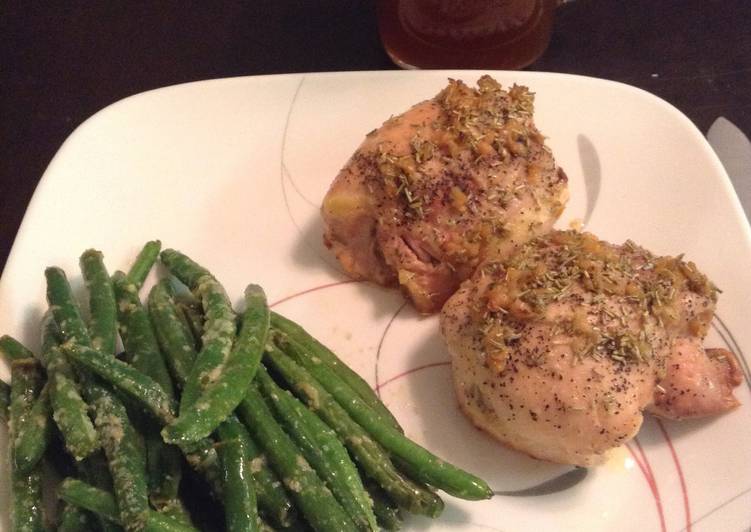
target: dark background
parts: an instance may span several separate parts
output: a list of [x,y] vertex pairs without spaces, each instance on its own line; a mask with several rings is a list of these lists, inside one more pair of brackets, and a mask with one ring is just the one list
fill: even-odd
[[[262,0],[243,2],[154,1],[150,2],[57,2],[5,1],[0,4],[0,267],[4,264],[32,191],[57,149],[78,124],[101,108],[124,97],[161,86],[209,78],[303,71],[381,70],[395,68],[380,46],[372,0]],[[655,93],[685,112],[705,134],[714,119],[723,115],[747,133],[751,132],[751,0],[579,0],[560,7],[549,51],[528,69],[582,74],[622,81]]]

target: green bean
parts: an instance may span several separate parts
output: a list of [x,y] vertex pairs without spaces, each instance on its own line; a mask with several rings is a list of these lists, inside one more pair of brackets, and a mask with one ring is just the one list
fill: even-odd
[[8,413],[9,408],[10,404],[10,393],[11,387],[4,381],[0,381],[0,421],[4,421],[7,422],[9,418]]
[[92,532],[97,530],[97,524],[93,515],[89,512],[77,506],[66,503],[62,510],[58,527],[56,532]]
[[150,512],[145,530],[143,532],[198,532],[196,528],[189,524],[174,518],[168,515],[157,512]]
[[159,507],[155,508],[157,512],[175,521],[177,521],[187,526],[193,526],[190,515],[188,511],[180,498],[176,496],[176,498],[171,499],[160,502]]
[[[28,350],[16,350],[9,352],[6,345],[17,347],[21,344],[3,341],[3,351],[7,356],[11,356],[11,400],[9,414],[9,442],[11,464],[15,464],[15,443],[24,430],[29,430],[23,423],[32,408],[35,396],[41,384],[42,377],[38,362],[32,358],[16,358]],[[11,491],[12,501],[10,511],[13,532],[40,532],[44,530],[43,524],[41,464],[38,462],[30,471],[23,473],[13,466],[11,472]]]
[[479,500],[492,498],[492,491],[483,480],[444,461],[409,439],[389,424],[384,422],[350,387],[339,378],[335,372],[306,350],[294,342],[284,342],[284,351],[307,369],[314,378],[326,389],[357,423],[363,427],[371,436],[388,451],[409,465],[410,474],[418,480],[443,490],[452,495],[469,500]]
[[[77,479],[67,478],[61,484],[59,490],[60,498],[70,504],[87,510],[113,523],[122,523],[127,529],[131,529],[122,513],[122,508],[118,513],[118,503],[113,495],[106,491],[95,487]],[[142,529],[145,532],[196,532],[195,528],[170,517],[151,510],[147,510]]]
[[295,507],[274,471],[268,465],[266,456],[245,430],[246,439],[245,443],[248,454],[247,459],[250,465],[250,469],[254,482],[259,509],[277,528],[289,530],[303,530],[304,528],[300,520]]
[[171,378],[154,333],[153,327],[146,311],[142,305],[137,292],[137,286],[133,283],[121,272],[116,272],[112,277],[115,295],[117,302],[117,312],[120,334],[127,354],[133,367],[155,381],[169,397],[174,397],[174,390]]
[[263,448],[273,467],[284,480],[285,485],[310,525],[319,532],[323,531],[342,532],[346,530],[357,530],[341,506],[300,453],[297,447],[277,423],[254,382],[249,385],[246,399],[242,401],[238,409],[239,414],[252,436]]
[[[258,368],[269,330],[269,312],[265,295],[258,285],[249,285],[245,292],[246,309],[243,315],[242,325],[236,342],[225,362],[206,375],[198,375],[204,390],[193,404],[181,409],[180,416],[162,432],[165,441],[174,443],[195,441],[209,435],[237,406],[243,398],[247,384],[253,377]],[[194,379],[197,375],[193,371],[190,378]]]
[[233,438],[241,441],[246,453],[245,459],[248,464],[256,494],[259,510],[279,528],[288,529],[302,530],[303,526],[299,521],[295,508],[278,478],[268,465],[265,457],[251,437],[244,425],[240,423],[235,415],[231,415],[222,425],[226,438]]
[[91,314],[89,325],[89,332],[91,339],[91,347],[108,355],[114,355],[116,343],[116,311],[112,285],[103,261],[103,254],[99,251],[89,249],[80,256],[80,266],[83,278],[88,289]]
[[225,511],[226,531],[231,532],[254,532],[258,530],[258,524],[257,501],[250,471],[250,465],[247,461],[247,452],[244,439],[236,434],[237,430],[231,425],[240,423],[231,415],[229,420],[221,424],[216,430],[220,440],[217,447],[222,466],[223,476],[223,500]]
[[246,458],[252,478],[258,504],[258,509],[265,519],[270,520],[276,528],[292,531],[303,531],[308,529],[301,521],[294,505],[276,474],[269,466],[265,455],[251,437],[244,425],[238,421],[235,415],[230,415],[224,424],[230,427],[232,437],[239,439],[243,442],[246,452]]
[[135,285],[137,289],[141,288],[158,257],[161,247],[161,242],[157,240],[147,242],[137,256],[127,275],[129,283]]
[[222,494],[221,473],[221,469],[218,456],[213,441],[209,438],[205,438],[198,442],[179,446],[185,457],[189,465],[204,478],[209,485],[215,498],[220,499]]
[[120,518],[125,529],[129,531],[142,531],[146,525],[149,509],[145,459],[143,445],[129,419],[124,406],[116,397],[98,384],[93,384],[92,389],[92,405],[96,413],[95,421],[109,465]]
[[94,427],[88,413],[88,407],[80,395],[73,371],[58,345],[59,340],[57,326],[49,311],[45,316],[43,323],[42,340],[42,359],[46,365],[50,388],[50,401],[53,412],[53,418],[62,435],[66,448],[75,459],[79,461],[88,456],[100,447],[99,441]]
[[362,399],[388,423],[398,430],[403,431],[397,420],[366,381],[348,366],[332,351],[318,341],[298,324],[272,311],[271,322],[273,328],[285,334],[292,340],[298,343],[308,350],[336,373],[342,381],[346,382]]
[[160,259],[170,272],[192,291],[194,291],[204,277],[214,277],[208,270],[180,252],[172,249],[164,249],[160,255]]
[[206,380],[217,374],[221,367],[229,357],[236,334],[236,317],[224,288],[209,271],[179,252],[169,249],[163,251],[160,256],[163,263],[168,269],[200,299],[206,317],[202,337],[202,347],[196,358],[194,365],[182,393],[180,408],[180,412],[190,409],[206,387]]
[[41,468],[38,464],[30,473],[22,475],[15,472],[11,472],[11,491],[12,495],[11,518],[11,531],[16,532],[41,532],[45,530],[42,504],[42,479]]
[[337,433],[363,471],[376,482],[402,507],[413,513],[436,517],[443,511],[443,501],[428,489],[416,484],[399,472],[394,466],[385,450],[371,439],[370,435],[358,425],[325,389],[304,368],[273,346],[269,346],[265,354],[265,360],[285,381],[295,394],[306,402],[309,408],[313,411]]
[[191,332],[194,343],[196,349],[201,349],[202,343],[201,338],[203,333],[205,322],[204,315],[199,303],[198,308],[186,302],[181,298],[176,299],[176,303],[181,319],[186,325]]
[[46,385],[37,396],[38,389],[43,381],[41,367],[31,352],[18,341],[7,335],[0,338],[0,350],[10,362],[12,366],[16,365],[19,378],[24,379],[26,383],[21,383],[16,391],[16,399],[11,402],[10,417],[13,421],[14,436],[10,441],[13,457],[14,470],[20,475],[29,474],[43,456],[50,438],[50,411],[48,387]]
[[283,426],[297,444],[304,456],[324,481],[360,530],[378,530],[370,499],[365,491],[357,469],[334,431],[286,390],[279,388],[263,367],[260,367],[256,378],[263,394],[272,406]]
[[65,478],[59,487],[58,495],[61,499],[70,505],[84,509],[112,522],[117,523],[120,518],[116,501],[112,494],[102,489],[93,486],[83,481],[72,478]]
[[45,384],[27,414],[17,421],[16,433],[17,437],[13,440],[14,448],[14,465],[18,473],[27,474],[38,464],[44,454],[50,440],[51,430],[51,409],[49,399],[49,385]]
[[22,344],[9,335],[3,335],[0,339],[0,353],[9,361],[15,360],[34,359],[35,357],[33,353]]
[[92,372],[124,393],[163,424],[171,422],[174,418],[175,405],[159,384],[149,377],[128,364],[113,357],[108,359],[103,357],[99,352],[84,346],[71,344],[64,344],[63,350],[67,357],[74,362]]
[[147,456],[147,476],[150,502],[155,509],[161,512],[166,508],[170,508],[176,516],[182,506],[178,494],[182,473],[182,457],[179,449],[173,446],[167,445],[162,441],[157,427],[147,422],[143,430],[145,444]]
[[403,518],[399,507],[392,501],[388,497],[378,486],[372,483],[366,483],[366,488],[373,502],[374,511],[380,527],[388,531],[396,531],[400,529],[402,524]]
[[[110,465],[107,461],[104,451],[101,449],[93,453],[83,460],[77,463],[79,474],[84,480],[95,487],[108,492],[112,492],[113,486],[113,481],[110,472]],[[94,513],[102,532],[122,532],[123,528],[118,524],[105,519]],[[65,479],[65,474],[60,476]]]
[[47,282],[47,297],[49,304],[63,340],[84,345],[91,346],[91,341],[89,333],[73,296],[64,271],[56,267],[50,267],[45,270],[45,275]]
[[[120,326],[120,333],[126,352],[129,356],[133,368],[152,380],[163,392],[170,402],[174,401],[174,387],[157,339],[153,325],[138,296],[138,285],[122,272],[116,272],[113,276],[113,284],[118,306],[118,322]],[[177,508],[179,504],[177,493],[182,473],[180,454],[178,449],[165,444],[159,435],[159,427],[149,420],[135,420],[144,435],[147,452],[147,472],[150,500],[159,509],[166,506]],[[150,264],[143,268],[146,273],[155,260],[158,252],[159,244],[153,242],[146,245],[145,251],[152,247]],[[160,424],[167,423],[169,418],[159,416]],[[145,394],[140,394],[142,402],[149,397]],[[143,265],[144,260],[136,260],[137,265]]]
[[151,289],[148,299],[148,307],[158,342],[164,354],[178,388],[182,389],[184,387],[196,358],[195,342],[192,333],[181,316],[180,311],[174,303],[172,286],[168,279],[163,279]]

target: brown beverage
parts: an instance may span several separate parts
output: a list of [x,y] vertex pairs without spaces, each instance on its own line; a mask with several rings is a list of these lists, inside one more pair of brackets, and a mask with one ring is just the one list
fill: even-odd
[[449,68],[516,69],[526,67],[540,56],[549,43],[556,0],[378,0],[379,30],[384,47],[394,62],[404,68]]

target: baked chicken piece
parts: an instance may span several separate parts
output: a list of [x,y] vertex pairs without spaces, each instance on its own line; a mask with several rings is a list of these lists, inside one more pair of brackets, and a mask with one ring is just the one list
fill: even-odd
[[418,310],[425,313],[436,312],[483,260],[502,260],[531,238],[549,231],[563,209],[568,196],[566,175],[558,167],[533,121],[533,94],[519,85],[505,90],[489,76],[481,77],[476,89],[454,80],[433,99],[419,103],[400,116],[391,118],[367,137],[335,179],[323,201],[322,210],[325,227],[324,243],[333,250],[348,276],[390,286],[399,285]]
[[658,257],[631,242],[616,247],[589,234],[570,231],[554,231],[527,243],[506,262],[488,261],[446,302],[441,314],[441,330],[452,356],[452,368],[459,405],[473,422],[505,444],[540,459],[585,466],[603,462],[606,451],[629,440],[639,431],[645,410],[671,419],[720,414],[738,405],[731,392],[742,376],[731,352],[701,347],[714,312],[717,290],[695,266],[679,257]]

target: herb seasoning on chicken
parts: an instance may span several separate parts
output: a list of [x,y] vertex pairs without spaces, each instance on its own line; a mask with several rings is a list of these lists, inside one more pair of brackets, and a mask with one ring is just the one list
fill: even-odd
[[603,461],[605,452],[632,438],[642,424],[642,410],[673,419],[719,414],[738,405],[731,389],[740,383],[740,370],[731,352],[701,347],[714,312],[717,290],[693,264],[680,258],[658,257],[630,242],[616,247],[586,233],[555,231],[526,243],[507,262],[487,261],[475,273],[445,305],[441,315],[441,329],[452,355],[454,380],[460,406],[473,422],[506,444],[541,459],[588,466]]
[[393,117],[368,136],[336,178],[323,202],[322,212],[326,227],[324,239],[349,276],[391,286],[398,284],[420,312],[436,312],[483,260],[503,260],[531,238],[548,232],[561,213],[568,196],[566,175],[556,165],[543,137],[533,124],[533,94],[524,87],[515,85],[505,90],[489,76],[481,77],[475,89],[453,79],[435,98],[418,104],[400,116]]

